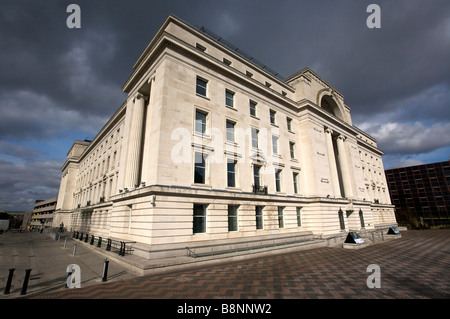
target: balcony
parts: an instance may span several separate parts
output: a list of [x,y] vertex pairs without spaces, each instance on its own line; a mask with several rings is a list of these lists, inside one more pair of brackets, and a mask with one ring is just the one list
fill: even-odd
[[267,195],[268,193],[268,188],[269,187],[265,186],[252,185],[253,192],[254,194],[263,195]]

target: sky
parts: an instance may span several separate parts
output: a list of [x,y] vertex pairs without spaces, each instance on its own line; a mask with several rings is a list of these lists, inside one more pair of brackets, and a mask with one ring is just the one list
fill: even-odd
[[[172,14],[195,26],[204,26],[276,71],[285,78],[308,66],[345,96],[344,101],[351,109],[353,124],[375,138],[382,152],[385,169],[444,161],[450,159],[450,1],[446,0],[369,0],[220,0],[126,0],[16,0],[0,2],[0,210],[13,211],[32,210],[35,200],[57,197],[63,163],[74,140],[92,139],[127,98],[121,87],[132,73],[132,66],[168,16]],[[66,9],[71,4],[77,4],[81,10],[80,18],[81,28],[68,28],[67,19],[73,12]],[[375,12],[366,10],[371,3],[380,7],[380,28],[368,28],[367,19]]]

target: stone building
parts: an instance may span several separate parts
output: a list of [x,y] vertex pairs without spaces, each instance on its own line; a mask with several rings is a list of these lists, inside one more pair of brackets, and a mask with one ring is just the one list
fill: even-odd
[[165,247],[240,238],[245,239],[263,235],[274,236],[307,232],[324,237],[337,236],[350,230],[369,230],[396,224],[384,173],[382,154],[373,138],[352,125],[350,109],[344,102],[344,96],[313,71],[307,68],[285,79],[208,30],[192,26],[170,15],[133,66],[132,74],[122,88],[129,96],[92,141],[75,141],[62,168],[61,184],[57,204],[57,211],[70,229],[100,236],[135,241],[143,247]]

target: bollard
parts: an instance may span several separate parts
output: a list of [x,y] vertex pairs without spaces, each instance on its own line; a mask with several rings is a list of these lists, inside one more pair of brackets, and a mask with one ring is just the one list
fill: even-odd
[[108,266],[109,262],[107,258],[105,258],[104,261],[103,273],[102,282],[106,282],[107,280],[107,276]]
[[97,247],[101,247],[102,241],[102,237],[99,237],[98,240]]
[[10,268],[9,271],[9,273],[6,286],[4,292],[5,295],[10,293],[10,291],[13,275],[15,268]]
[[77,243],[74,243],[73,254],[74,257],[76,255],[76,251]]
[[67,244],[67,238],[66,236],[64,244],[64,248],[66,248]]
[[94,235],[91,235],[90,245],[93,245],[94,243]]
[[23,284],[22,289],[20,294],[23,295],[25,295],[27,290],[28,283],[30,275],[30,273],[32,269],[27,269],[25,270],[26,272]]

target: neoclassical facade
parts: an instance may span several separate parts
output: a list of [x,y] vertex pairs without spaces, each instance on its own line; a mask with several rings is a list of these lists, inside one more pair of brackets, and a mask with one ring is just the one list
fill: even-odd
[[76,141],[69,151],[63,167],[57,206],[58,218],[70,229],[100,236],[133,241],[149,247],[265,235],[277,236],[288,233],[312,232],[316,236],[334,236],[353,230],[373,230],[379,227],[395,225],[396,221],[385,178],[381,152],[373,138],[352,125],[350,109],[344,102],[344,96],[308,67],[286,79],[281,79],[276,73],[204,28],[196,28],[170,15],[134,65],[132,74],[122,88],[129,96],[92,141]]

